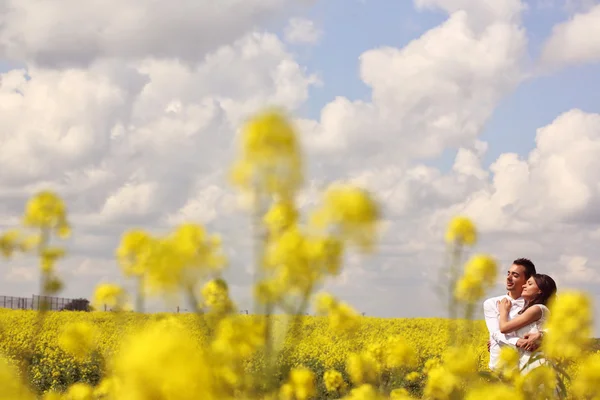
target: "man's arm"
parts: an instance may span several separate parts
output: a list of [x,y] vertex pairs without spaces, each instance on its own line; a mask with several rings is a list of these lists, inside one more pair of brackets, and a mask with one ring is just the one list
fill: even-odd
[[483,303],[485,321],[488,329],[491,335],[497,342],[501,342],[509,345],[516,346],[519,339],[518,337],[508,337],[500,332],[499,321],[499,316],[495,302],[493,299],[488,299]]

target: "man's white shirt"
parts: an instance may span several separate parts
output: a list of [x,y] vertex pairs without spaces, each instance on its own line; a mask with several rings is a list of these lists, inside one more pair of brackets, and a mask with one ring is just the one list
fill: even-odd
[[519,337],[513,332],[506,334],[500,333],[499,320],[499,313],[497,303],[505,298],[511,300],[512,306],[509,314],[509,318],[512,319],[517,316],[519,311],[524,307],[525,301],[522,297],[515,300],[506,294],[504,295],[495,297],[485,300],[483,304],[484,314],[487,327],[490,334],[490,359],[489,366],[491,370],[494,370],[499,360],[499,355],[501,350],[501,346],[509,345],[516,346]]

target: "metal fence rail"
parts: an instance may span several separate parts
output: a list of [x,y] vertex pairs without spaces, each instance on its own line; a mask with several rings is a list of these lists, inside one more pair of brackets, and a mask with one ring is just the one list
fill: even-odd
[[8,296],[0,296],[0,307],[4,308],[13,309],[32,309],[33,302],[33,298],[28,298]]
[[45,309],[49,310],[58,311],[63,310],[67,305],[71,309],[84,311],[88,305],[78,299],[64,298],[60,297],[46,296],[33,295],[28,298],[24,297],[4,296],[0,296],[0,308],[31,310],[38,310],[46,305]]

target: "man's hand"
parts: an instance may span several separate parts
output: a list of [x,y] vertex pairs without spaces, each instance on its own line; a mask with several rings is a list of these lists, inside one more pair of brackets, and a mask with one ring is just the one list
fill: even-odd
[[542,334],[538,332],[530,333],[524,335],[524,339],[519,339],[517,343],[517,347],[521,348],[527,351],[534,351],[538,349],[540,345],[540,341]]
[[490,352],[491,342],[489,339],[487,343],[487,348],[488,352]]

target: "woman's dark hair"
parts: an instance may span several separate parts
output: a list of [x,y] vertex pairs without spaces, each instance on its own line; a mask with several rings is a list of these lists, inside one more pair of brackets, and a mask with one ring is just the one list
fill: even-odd
[[540,304],[547,305],[551,298],[556,294],[557,288],[555,281],[549,276],[544,274],[534,274],[532,276],[541,292],[532,299],[527,304],[518,314],[521,314],[530,307],[536,304]]

